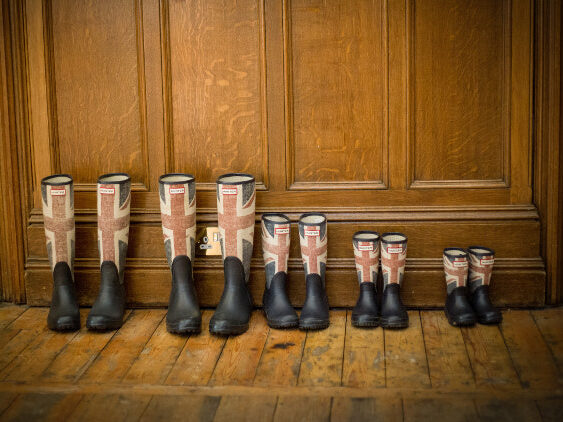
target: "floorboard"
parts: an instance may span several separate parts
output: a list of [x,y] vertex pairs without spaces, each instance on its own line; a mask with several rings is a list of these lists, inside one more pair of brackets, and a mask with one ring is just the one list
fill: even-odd
[[[320,331],[278,330],[269,328],[262,311],[253,312],[249,331],[240,336],[226,338],[209,335],[208,326],[213,310],[203,310],[202,334],[185,336],[172,335],[166,332],[165,309],[129,310],[123,327],[116,332],[92,333],[85,328],[73,333],[55,333],[46,328],[47,309],[0,305],[0,421],[160,421],[378,421],[383,420],[426,421],[442,420],[525,421],[563,421],[563,312],[563,308],[540,310],[513,310],[504,312],[504,321],[500,326],[450,327],[442,311],[409,311],[410,325],[405,330],[359,329],[351,325],[351,311],[331,309],[331,326]],[[81,311],[83,325],[89,309]]]

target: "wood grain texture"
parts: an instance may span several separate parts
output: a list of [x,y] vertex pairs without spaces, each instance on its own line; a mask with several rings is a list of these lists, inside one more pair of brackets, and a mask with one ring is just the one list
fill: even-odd
[[[252,173],[258,182],[263,182],[265,177],[263,158],[267,145],[263,131],[263,120],[262,81],[264,77],[262,59],[262,2],[246,0],[242,1],[201,1],[190,3],[174,1],[170,3],[170,47],[173,123],[173,169],[190,172],[199,183],[214,183],[219,175],[234,171]],[[215,189],[213,184],[208,189]]]
[[411,388],[415,387],[420,388],[429,388],[431,385],[420,317],[419,312],[413,311],[409,311],[409,324],[408,328],[399,330],[385,330],[385,351],[386,387]]
[[214,396],[197,396],[193,397],[169,396],[156,395],[152,397],[148,406],[141,417],[140,421],[145,422],[149,422],[157,420],[176,421],[212,422],[221,398]]
[[80,421],[89,422],[98,421],[100,422],[109,420],[116,421],[135,421],[139,420],[148,405],[151,398],[151,395],[115,394],[94,394],[81,401],[68,418],[69,421]]
[[563,332],[561,329],[561,323],[556,322],[563,316],[563,308],[548,309],[541,311],[531,311],[537,326],[541,332],[543,338],[547,344],[553,356],[559,372],[560,379],[563,379]]
[[443,312],[429,311],[423,311],[421,315],[422,327],[432,386],[435,388],[445,387],[443,388],[454,389],[470,387],[475,385],[470,363],[461,331],[450,326]]
[[403,404],[401,399],[397,397],[378,398],[366,397],[333,397],[331,416],[331,421],[340,422],[359,422],[403,420]]
[[508,126],[510,99],[509,51],[511,40],[510,35],[510,14],[505,2],[497,1],[477,0],[462,5],[451,0],[411,4],[411,79],[410,83],[412,108],[411,133],[412,182],[425,181],[489,181],[501,186],[507,183],[508,161]]
[[331,386],[337,386],[341,385],[342,377],[342,358],[344,350],[346,319],[346,311],[330,311],[330,325],[328,329],[317,331],[308,331],[304,348],[298,382],[298,386],[310,386],[314,385]]
[[272,420],[274,413],[277,400],[276,396],[227,396],[222,398],[214,418],[214,422],[247,422],[260,422],[268,420]]
[[514,400],[482,399],[480,400],[475,400],[475,403],[479,417],[482,421],[490,421],[507,420],[519,422],[529,421],[538,422],[542,420],[540,413],[534,401],[530,400]]
[[352,315],[352,311],[347,311],[346,332],[343,368],[342,385],[352,387],[362,388],[385,387],[385,362],[384,339],[384,333],[382,329],[365,329],[353,327],[351,321]]
[[308,397],[284,396],[278,398],[276,409],[273,421],[278,422],[292,421],[296,422],[301,421],[322,422],[326,422],[330,421],[331,402],[331,397],[322,397],[312,400]]
[[470,421],[479,419],[477,413],[473,400],[469,399],[459,399],[454,401],[446,399],[425,399],[419,400],[416,399],[412,400],[405,400],[403,405],[404,415],[404,421],[435,421],[438,416],[448,421]]
[[386,95],[387,67],[385,3],[362,0],[354,2],[307,2],[295,0],[288,2],[289,32],[288,48],[291,55],[289,74],[291,82],[288,107],[290,111],[289,156],[291,162],[289,180],[290,188],[300,188],[304,189],[344,187],[384,187],[387,179],[387,100]]
[[29,393],[18,396],[13,402],[8,410],[2,414],[2,420],[18,421],[35,420],[54,422],[62,420],[67,420],[69,414],[73,412],[84,397],[79,394],[43,393]]

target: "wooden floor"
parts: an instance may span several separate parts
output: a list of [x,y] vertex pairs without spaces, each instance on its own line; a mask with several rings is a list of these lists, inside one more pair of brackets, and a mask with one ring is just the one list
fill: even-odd
[[[100,334],[90,333],[84,328],[75,333],[59,334],[47,330],[45,320],[48,309],[0,305],[0,420],[148,421],[152,420],[253,421],[435,420],[450,421],[462,420],[563,421],[563,309],[504,311],[504,323],[499,327],[479,326],[461,329],[450,327],[441,311],[410,311],[410,328],[400,331],[354,329],[350,323],[350,310],[331,310],[331,327],[324,331],[307,333],[269,329],[260,310],[253,314],[250,331],[243,335],[227,339],[210,336],[206,326],[213,311],[204,311],[204,332],[198,336],[182,337],[166,333],[164,309],[129,311],[125,325],[118,331]],[[82,311],[83,324],[88,310]]]

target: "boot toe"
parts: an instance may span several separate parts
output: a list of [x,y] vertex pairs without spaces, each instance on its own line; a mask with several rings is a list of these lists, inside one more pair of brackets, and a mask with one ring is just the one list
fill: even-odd
[[328,328],[329,324],[330,324],[328,319],[311,316],[309,317],[302,317],[299,321],[299,328],[302,330],[319,330]]
[[58,331],[75,331],[80,329],[80,323],[79,316],[65,315],[66,316],[61,316],[55,319],[48,319],[48,326],[51,330]]
[[236,321],[232,319],[217,319],[211,318],[209,325],[209,331],[213,334],[225,336],[242,334],[248,330],[248,324],[240,321]]
[[379,318],[377,315],[369,314],[356,314],[358,315],[353,314],[352,317],[352,325],[356,327],[377,327],[379,324]]
[[297,327],[299,323],[299,319],[295,313],[291,314],[287,313],[289,314],[273,317],[275,318],[267,318],[268,324],[271,328],[292,328]]
[[446,311],[446,315],[448,319],[448,320],[452,326],[471,326],[475,324],[476,322],[476,317],[474,313],[467,313],[455,315],[449,315]]
[[408,314],[404,313],[405,314],[382,316],[380,320],[380,325],[384,328],[392,328],[390,329],[399,328],[407,328],[409,323]]
[[87,319],[86,325],[89,330],[100,331],[106,331],[119,329],[123,323],[122,319],[118,319],[104,315],[89,315]]
[[166,323],[168,332],[176,334],[199,333],[201,332],[201,318],[193,317],[173,321],[166,320],[168,321]]

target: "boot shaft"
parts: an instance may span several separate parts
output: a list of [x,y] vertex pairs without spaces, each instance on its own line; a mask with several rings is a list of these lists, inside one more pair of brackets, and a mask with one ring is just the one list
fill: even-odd
[[266,288],[270,287],[273,277],[280,272],[287,273],[287,266],[289,254],[290,242],[290,219],[283,214],[275,213],[267,213],[262,215],[261,221],[262,235],[262,245],[266,279]]
[[463,248],[445,248],[443,252],[443,261],[446,284],[448,294],[452,293],[457,288],[462,287],[467,285],[468,271],[468,257],[466,252]]
[[193,262],[195,251],[196,221],[196,189],[195,178],[188,174],[172,173],[163,175],[159,179],[159,189],[161,216],[163,234],[166,256],[170,267],[177,256],[186,256]]
[[100,265],[105,262],[113,262],[118,269],[120,282],[123,282],[123,278],[127,253],[130,217],[131,183],[130,176],[124,173],[112,173],[103,175],[98,178],[97,189],[98,224],[98,245],[100,256]]
[[221,175],[217,181],[217,200],[218,224],[221,237],[221,246],[223,261],[228,257],[238,258],[243,264],[245,279],[248,283],[252,253],[255,219],[255,178],[249,174],[235,173]]
[[488,285],[490,284],[494,262],[495,251],[489,248],[481,246],[471,246],[468,248],[469,268],[469,288],[471,292],[474,292],[478,287]]
[[359,284],[367,282],[376,283],[377,279],[379,259],[380,255],[379,238],[380,238],[379,233],[371,231],[358,231],[353,236],[353,243],[355,262]]
[[407,251],[407,236],[401,233],[393,232],[381,234],[381,262],[383,278],[384,290],[388,284],[397,284],[401,285],[404,275]]
[[71,272],[73,271],[75,248],[75,228],[73,194],[73,180],[70,175],[62,174],[47,176],[41,181],[42,207],[47,249],[51,270],[54,271],[57,263],[62,262],[67,264]]
[[317,274],[321,280],[324,289],[327,254],[327,224],[326,215],[319,213],[306,213],[301,215],[298,223],[300,239],[301,253],[306,276]]

